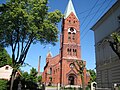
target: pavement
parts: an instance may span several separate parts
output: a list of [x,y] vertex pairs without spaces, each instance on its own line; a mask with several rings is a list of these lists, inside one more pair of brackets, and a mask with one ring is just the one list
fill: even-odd
[[46,87],[46,89],[44,90],[57,90],[57,87]]

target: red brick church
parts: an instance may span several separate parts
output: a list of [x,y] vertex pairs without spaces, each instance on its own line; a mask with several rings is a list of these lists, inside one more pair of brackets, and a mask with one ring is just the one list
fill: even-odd
[[[51,83],[53,85],[57,85],[58,83],[62,85],[62,86],[73,85],[82,85],[81,79],[79,74],[74,67],[72,63],[76,60],[80,61],[81,60],[81,55],[80,38],[80,23],[78,18],[75,12],[72,1],[70,0],[69,0],[68,5],[65,12],[62,24],[62,29],[60,41],[60,53],[57,55],[53,57],[52,58],[51,52],[48,52],[46,59],[46,64],[44,68],[44,71],[42,75],[42,81],[46,83],[47,85]],[[87,85],[90,78],[88,77],[90,77],[87,73],[85,67],[84,72],[84,77],[85,85]],[[86,63],[85,60],[84,63]]]

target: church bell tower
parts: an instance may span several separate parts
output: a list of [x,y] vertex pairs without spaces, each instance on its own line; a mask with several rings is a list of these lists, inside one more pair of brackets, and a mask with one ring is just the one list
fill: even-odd
[[[62,24],[61,38],[60,42],[61,46],[60,44],[61,60],[61,71],[60,76],[61,74],[60,78],[61,82],[60,80],[61,85],[75,85],[81,82],[76,80],[78,79],[77,73],[72,67],[72,65],[73,61],[77,60],[81,60],[81,55],[80,40],[80,23],[75,11],[74,6],[73,8],[73,4],[71,0],[69,0],[66,10],[64,14],[64,16]],[[71,82],[70,80],[71,78]]]
[[80,23],[74,9],[73,4],[71,0],[69,0],[69,1],[68,5],[64,14],[64,16],[62,24],[62,28],[61,41],[61,50],[62,58],[67,59],[81,59],[81,55],[80,44]]

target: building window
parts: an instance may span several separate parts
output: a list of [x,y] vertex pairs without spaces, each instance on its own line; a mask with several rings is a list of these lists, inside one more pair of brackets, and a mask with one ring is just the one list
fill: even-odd
[[67,51],[69,56],[70,54],[71,56],[71,49],[68,48]]
[[76,35],[76,29],[75,29],[72,27],[71,26],[68,30],[68,41],[72,41],[70,40],[75,41]]
[[74,24],[76,21],[73,21]]
[[71,32],[68,32],[68,41],[72,40],[71,39]]
[[69,20],[69,23],[71,23],[71,20]]
[[67,50],[68,56],[70,53],[69,49],[68,48]]
[[8,70],[10,68],[7,66],[6,65],[5,70]]
[[77,50],[75,49],[73,49],[73,55],[76,56],[77,56]]
[[72,39],[74,42],[75,38],[75,33],[73,33],[72,35]]
[[57,74],[57,70],[56,68],[56,72]]
[[74,68],[74,64],[72,63],[69,65],[72,70]]
[[73,32],[74,30],[73,26],[72,28],[71,26],[70,31]]
[[75,56],[77,56],[77,50],[75,48]]
[[52,68],[50,68],[50,76],[52,73]]

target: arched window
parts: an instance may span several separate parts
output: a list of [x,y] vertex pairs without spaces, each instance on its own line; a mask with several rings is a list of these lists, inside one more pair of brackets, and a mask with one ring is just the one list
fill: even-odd
[[77,50],[75,49],[73,49],[73,55],[76,56],[77,56]]
[[77,56],[77,50],[75,48],[75,56]]
[[76,21],[73,21],[74,24]]
[[72,63],[68,66],[72,69],[74,68],[74,64]]
[[71,26],[70,31],[73,32],[74,30],[73,26],[72,28]]
[[72,27],[71,26],[68,30],[68,41],[75,41],[76,35],[76,30]]
[[5,70],[8,70],[10,68],[7,66],[6,65]]
[[69,56],[70,52],[69,48],[68,47],[67,52]]
[[75,33],[73,33],[72,35],[72,39],[74,42],[75,38]]
[[71,51],[72,50],[68,48],[67,50],[68,54],[68,55],[72,55]]
[[69,23],[71,23],[71,20],[69,20]]
[[50,68],[50,76],[52,73],[52,68]]
[[71,39],[71,32],[68,32],[68,41],[72,40]]

